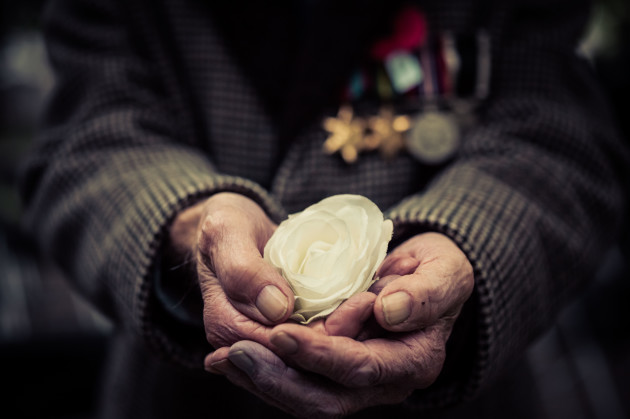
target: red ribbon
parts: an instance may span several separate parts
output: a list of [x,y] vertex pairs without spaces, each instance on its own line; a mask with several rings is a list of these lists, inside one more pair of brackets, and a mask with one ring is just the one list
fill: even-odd
[[407,6],[399,12],[394,23],[394,33],[389,37],[375,43],[371,50],[371,56],[375,59],[382,61],[391,53],[398,50],[410,51],[415,48],[422,47],[426,41],[427,33],[427,25],[425,17],[418,9],[412,6]]

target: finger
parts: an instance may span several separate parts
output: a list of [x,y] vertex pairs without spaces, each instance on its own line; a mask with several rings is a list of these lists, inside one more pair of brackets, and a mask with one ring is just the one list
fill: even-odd
[[380,278],[395,274],[398,275],[407,275],[413,273],[418,266],[420,261],[412,256],[394,251],[389,255],[385,259],[379,268],[376,275]]
[[447,330],[443,323],[414,333],[395,335],[390,338],[372,339],[362,342],[345,337],[327,336],[297,325],[285,324],[274,327],[270,340],[273,350],[286,360],[304,369],[327,377],[333,381],[352,388],[362,388],[399,382],[403,380],[414,388],[423,388],[429,385],[436,379],[443,364]]
[[242,374],[242,371],[237,368],[228,358],[230,347],[223,347],[206,356],[204,363],[204,369],[212,374],[225,375],[235,375]]
[[382,277],[373,283],[368,290],[370,292],[376,295],[380,294],[380,293],[385,287],[387,285],[392,281],[400,276],[401,275],[397,275],[393,274],[395,275],[389,275]]
[[[251,318],[265,324],[272,324],[284,321],[289,317],[293,309],[293,293],[278,271],[263,260],[261,252],[261,243],[265,243],[272,230],[269,226],[265,227],[260,225],[268,221],[262,210],[257,212],[249,208],[236,208],[227,206],[216,209],[202,221],[199,239],[199,263],[207,267],[218,279],[228,298],[237,309]],[[265,238],[258,237],[267,234]]]
[[368,292],[362,292],[351,297],[342,304],[325,319],[324,324],[325,333],[329,335],[344,336],[352,338],[356,338],[365,323],[372,314],[374,302],[376,298],[375,294]]
[[419,266],[415,273],[399,277],[393,280],[382,289],[375,302],[374,311],[375,318],[382,327],[388,330],[396,332],[413,331],[436,323],[439,318],[446,317],[456,318],[463,304],[471,296],[473,285],[472,269],[466,269],[465,265],[454,259],[433,261]]
[[[347,300],[326,318],[317,320],[308,324],[309,328],[320,333],[330,335],[350,337],[360,341],[382,336],[385,331],[376,321],[373,315],[373,307],[376,296],[373,292],[365,292],[354,295]],[[256,339],[252,339],[261,343],[266,344]]]
[[251,319],[234,307],[225,294],[223,289],[217,279],[213,277],[208,277],[203,282],[204,305],[203,314],[205,332],[207,341],[215,348],[219,348],[223,346],[229,346],[240,340],[246,339],[253,340],[266,345],[268,341],[271,328]]
[[321,383],[289,367],[278,357],[265,347],[248,341],[243,341],[233,345],[229,353],[229,361],[240,369],[241,374],[225,374],[233,383],[242,387],[261,398],[266,402],[298,417],[313,418],[337,417],[350,413],[350,407],[343,405],[339,397],[339,391],[334,391],[331,382],[329,388],[324,387]]
[[362,408],[377,404],[401,402],[410,392],[401,391],[398,387],[386,388],[372,387],[364,389],[348,389],[321,377],[302,372],[289,367],[277,356],[263,346],[250,341],[242,341],[232,346],[229,352],[229,361],[239,368],[245,375],[226,374],[228,378],[237,385],[243,387],[267,402],[299,417],[314,418],[340,417],[354,412]]

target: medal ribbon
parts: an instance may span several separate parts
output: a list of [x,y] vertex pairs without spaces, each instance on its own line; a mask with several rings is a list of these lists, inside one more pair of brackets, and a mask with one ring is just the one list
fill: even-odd
[[479,32],[473,40],[470,36],[454,36],[449,32],[429,35],[427,21],[423,13],[413,6],[407,6],[400,11],[395,20],[394,31],[389,37],[378,41],[371,47],[369,59],[352,74],[341,98],[343,103],[354,103],[364,98],[376,99],[382,103],[391,105],[382,107],[378,115],[366,118],[356,117],[350,105],[343,105],[336,118],[325,118],[324,128],[331,133],[323,147],[327,153],[339,152],[347,163],[355,162],[361,151],[379,149],[386,158],[391,158],[405,145],[403,134],[412,127],[409,116],[394,116],[392,103],[421,98],[434,114],[431,124],[451,136],[448,125],[457,124],[450,118],[443,118],[436,114],[440,101],[445,102],[457,97],[485,98],[488,92],[490,65],[490,46],[489,39],[485,32]]

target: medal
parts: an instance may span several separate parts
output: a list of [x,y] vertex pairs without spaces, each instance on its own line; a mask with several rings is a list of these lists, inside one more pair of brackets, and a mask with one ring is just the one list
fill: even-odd
[[393,111],[390,107],[382,107],[377,116],[370,117],[367,122],[370,133],[365,136],[363,143],[365,149],[370,150],[378,149],[381,154],[385,159],[389,160],[393,159],[404,146],[404,133],[410,129],[410,121],[407,115],[395,115]]
[[355,163],[359,153],[365,151],[378,150],[388,160],[394,157],[404,146],[403,134],[411,128],[409,118],[405,115],[395,115],[391,107],[384,107],[380,110],[378,115],[367,118],[356,117],[350,105],[343,105],[337,116],[324,119],[324,128],[330,134],[324,144],[324,151],[329,154],[339,153],[346,163]]
[[[475,123],[475,109],[489,94],[491,62],[490,38],[484,29],[471,33],[454,34],[450,32],[428,34],[426,21],[421,12],[412,7],[403,10],[396,23],[397,27],[395,35],[377,43],[371,52],[371,61],[364,62],[350,79],[341,101],[347,103],[341,107],[336,117],[325,118],[323,127],[329,134],[322,149],[328,154],[339,153],[347,164],[355,163],[363,152],[378,151],[384,159],[391,160],[403,149],[420,162],[429,165],[443,164],[455,155],[468,128]],[[374,108],[364,113],[366,108],[359,105],[364,98],[370,101],[376,99],[380,102],[378,114],[374,114]],[[352,108],[360,110],[358,116]]]
[[406,138],[406,144],[408,152],[420,161],[429,164],[437,164],[442,163],[454,155],[459,146],[460,136],[458,124],[454,117],[446,113],[430,110],[421,114],[413,121],[411,129]]
[[331,154],[339,152],[346,163],[352,163],[356,161],[358,156],[359,151],[363,148],[362,144],[364,139],[365,123],[363,119],[354,117],[353,109],[348,105],[343,105],[339,111],[337,117],[329,117],[324,120],[324,129],[330,133],[323,147],[326,153]]

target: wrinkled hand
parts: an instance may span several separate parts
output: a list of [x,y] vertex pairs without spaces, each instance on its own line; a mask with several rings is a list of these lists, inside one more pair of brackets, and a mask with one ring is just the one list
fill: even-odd
[[285,321],[293,311],[293,293],[286,282],[273,267],[269,266],[262,258],[263,248],[276,227],[256,203],[244,196],[231,193],[218,193],[202,204],[201,219],[198,227],[196,252],[198,277],[204,304],[204,322],[207,339],[215,348],[231,345],[239,340],[246,339],[268,344],[271,325]]
[[[230,380],[256,394],[269,403],[298,416],[314,417],[341,416],[373,405],[399,403],[409,396],[413,390],[428,387],[437,379],[445,360],[445,345],[464,303],[471,295],[474,282],[472,268],[462,251],[447,237],[437,233],[426,233],[416,236],[397,247],[384,261],[379,273],[382,278],[373,289],[379,295],[363,293],[345,302],[356,303],[354,308],[346,309],[351,313],[359,313],[373,304],[373,315],[386,334],[361,340],[353,339],[359,333],[366,316],[353,315],[347,322],[336,312],[320,327],[311,328],[293,324],[281,324],[272,329],[270,337],[272,351],[259,344],[249,341],[238,342],[230,348],[217,350],[206,358],[206,368],[226,374]],[[329,322],[337,326],[326,327]]]

